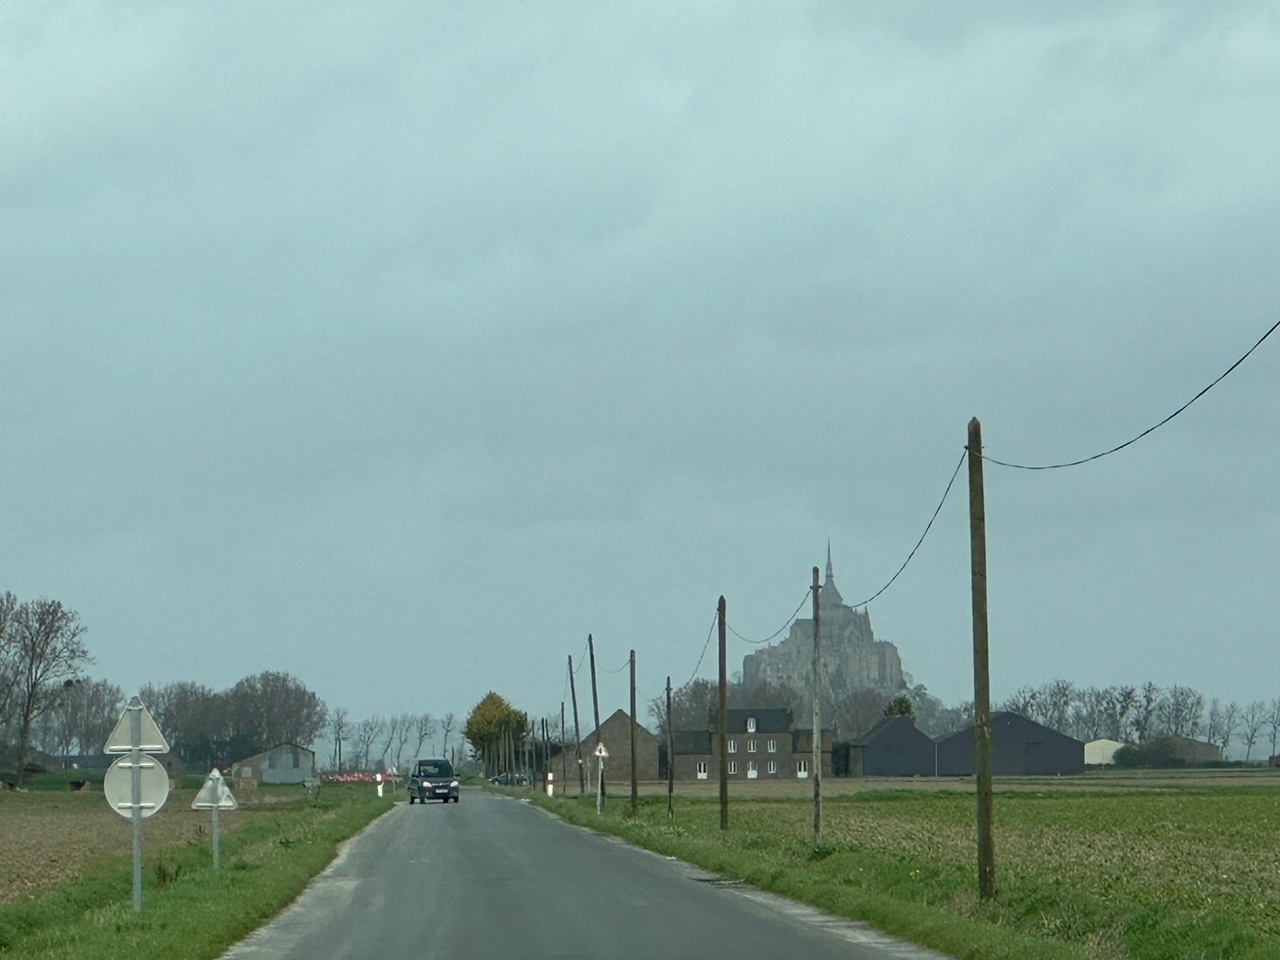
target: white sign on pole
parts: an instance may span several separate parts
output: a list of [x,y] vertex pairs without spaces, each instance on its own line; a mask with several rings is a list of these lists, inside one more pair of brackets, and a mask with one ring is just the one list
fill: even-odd
[[[138,806],[141,817],[150,817],[164,805],[169,792],[169,782],[168,773],[160,762],[153,757],[143,754],[139,761],[140,783]],[[103,794],[113,810],[126,819],[133,817],[134,803],[132,795],[133,789],[133,760],[128,756],[117,759],[104,775]]]
[[[170,748],[152,716],[136,695],[127,707],[104,746],[104,754],[127,753],[136,748],[148,753],[168,753]],[[133,743],[131,731],[130,711],[139,711],[140,733],[140,742]]]
[[196,796],[192,804],[192,809],[209,809],[232,810],[237,809],[238,805],[220,771],[215,767],[208,776]]
[[604,744],[602,742],[597,745],[594,751],[593,755],[602,759],[608,758],[609,754]]

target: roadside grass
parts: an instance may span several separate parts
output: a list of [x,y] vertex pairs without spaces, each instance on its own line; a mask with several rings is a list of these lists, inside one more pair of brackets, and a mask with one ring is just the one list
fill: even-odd
[[610,797],[604,817],[597,817],[593,799],[536,797],[536,802],[569,821],[621,837],[637,845],[849,918],[867,921],[886,932],[965,960],[1270,960],[1280,956],[1280,791],[1245,788],[1185,788],[1153,791],[1000,793],[995,806],[998,899],[984,904],[976,896],[975,798],[957,793],[885,792],[844,796],[824,802],[824,843],[812,847],[812,805],[796,800],[734,800],[728,832],[721,832],[716,801],[676,799],[673,819],[668,821],[665,798],[644,798],[634,819],[626,799]]
[[215,958],[290,903],[335,856],[338,845],[393,806],[393,798],[378,798],[372,789],[328,784],[314,801],[302,797],[280,801],[270,811],[221,838],[221,872],[213,871],[210,843],[189,843],[144,854],[143,913],[132,911],[132,858],[115,857],[93,863],[76,879],[32,900],[0,908],[0,953],[30,960],[95,957],[104,960],[137,960],[180,956],[189,960]]

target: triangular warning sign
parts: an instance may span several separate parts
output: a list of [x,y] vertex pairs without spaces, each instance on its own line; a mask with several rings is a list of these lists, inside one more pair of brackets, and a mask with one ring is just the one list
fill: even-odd
[[208,776],[196,796],[192,805],[192,809],[237,809],[238,805],[236,801],[219,770],[215,767]]
[[170,748],[168,742],[160,732],[156,723],[139,698],[135,696],[131,700],[108,739],[104,747],[104,754],[129,753],[135,745],[133,742],[131,716],[136,713],[139,715],[139,742],[136,746],[144,752],[155,754],[169,753]]

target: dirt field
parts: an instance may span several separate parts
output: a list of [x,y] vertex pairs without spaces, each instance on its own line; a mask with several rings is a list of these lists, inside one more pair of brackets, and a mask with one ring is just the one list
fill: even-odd
[[[79,875],[85,865],[103,857],[127,855],[132,851],[132,823],[110,810],[101,792],[71,793],[4,793],[0,793],[0,906],[45,891]],[[191,810],[195,791],[173,791],[161,810],[143,822],[143,856],[168,847],[189,842],[210,843],[211,813]],[[241,809],[220,815],[220,829],[225,834],[270,808],[272,800],[289,799],[271,793],[243,804]]]

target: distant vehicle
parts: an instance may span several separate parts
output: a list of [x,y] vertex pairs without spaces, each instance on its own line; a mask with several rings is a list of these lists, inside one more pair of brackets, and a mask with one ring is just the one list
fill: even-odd
[[416,801],[423,804],[430,800],[439,800],[445,803],[452,801],[457,804],[459,797],[459,782],[449,759],[421,759],[416,761],[407,785],[410,806]]
[[529,784],[529,777],[525,774],[521,773],[513,774],[510,772],[504,772],[491,778],[489,782],[493,784],[506,786],[519,785],[525,785]]

